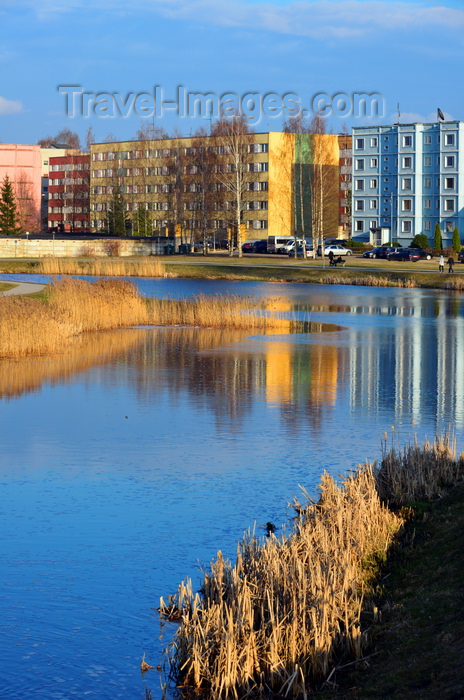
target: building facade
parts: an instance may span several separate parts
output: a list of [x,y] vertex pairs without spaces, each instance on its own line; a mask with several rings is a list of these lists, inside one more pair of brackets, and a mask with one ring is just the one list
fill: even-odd
[[437,123],[398,124],[385,126],[353,128],[352,201],[352,236],[377,244],[388,241],[397,241],[405,246],[418,234],[425,234],[433,246],[435,224],[440,223],[444,247],[450,244],[455,227],[464,232],[464,121],[441,121]]
[[25,232],[36,232],[40,230],[41,184],[41,161],[40,146],[36,145],[14,144],[0,144],[0,185],[6,175],[13,185],[18,209],[20,227]]
[[339,238],[350,238],[352,229],[351,209],[352,205],[352,136],[347,134],[338,134],[340,176],[339,177],[340,184],[339,193]]
[[[91,145],[90,164],[90,227],[95,232],[110,230],[119,211],[123,210],[126,229],[135,235],[159,235],[163,232],[176,233],[185,243],[200,239],[200,232],[206,228],[209,236],[227,237],[240,218],[241,239],[300,235],[311,236],[313,214],[309,189],[315,162],[327,164],[336,179],[337,185],[332,195],[335,214],[333,224],[327,216],[325,224],[333,236],[338,230],[338,179],[339,157],[337,136],[269,132],[243,135],[243,163],[237,164],[234,160],[234,148],[222,136],[212,136],[96,144]],[[239,167],[242,171],[243,182],[238,205],[235,187],[236,177]]]
[[60,233],[82,233],[90,230],[90,154],[85,154],[69,150],[67,155],[49,157],[48,195],[48,229]]

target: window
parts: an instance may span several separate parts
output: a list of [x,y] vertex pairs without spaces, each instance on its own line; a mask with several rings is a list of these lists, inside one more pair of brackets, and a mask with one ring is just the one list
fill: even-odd
[[445,199],[444,204],[444,210],[448,212],[453,212],[454,210],[454,200],[452,199]]
[[412,145],[412,136],[410,135],[404,135],[403,138],[403,147],[411,147]]
[[429,231],[431,230],[431,224],[430,220],[424,220],[424,230]]
[[364,149],[364,138],[356,138],[355,143],[355,147],[357,150],[361,150]]
[[375,168],[378,167],[378,158],[374,157],[375,158],[371,158],[370,162],[370,166],[371,168]]
[[364,230],[364,221],[360,220],[356,220],[355,223],[355,231],[358,232],[363,232]]
[[256,163],[250,163],[249,166],[249,171],[252,172],[264,172],[268,171],[268,163],[266,162],[258,162]]
[[402,158],[402,167],[405,169],[410,169],[412,166],[412,157],[408,156]]
[[424,159],[424,167],[430,167],[431,165],[431,157],[429,156],[425,156]]
[[370,223],[370,228],[373,229],[377,227],[377,221],[375,220],[371,220]]
[[453,146],[455,141],[454,136],[455,135],[451,133],[447,133],[446,135],[445,133],[445,145],[449,146]]
[[373,199],[371,199],[370,202],[370,209],[377,209],[377,200]]
[[360,179],[356,180],[355,181],[355,190],[359,191],[363,191],[364,189],[364,180]]
[[453,221],[445,221],[445,231],[447,232],[451,232],[454,230],[455,226]]
[[424,199],[424,209],[430,209],[431,207],[431,199]]
[[364,170],[364,160],[363,158],[361,159],[356,159],[355,162],[355,169],[358,170]]
[[454,155],[450,156],[445,156],[445,167],[455,168],[455,159]]
[[406,220],[402,221],[402,232],[405,233],[411,233],[412,229],[412,222],[409,220]]
[[410,199],[403,199],[402,202],[402,210],[405,211],[411,211],[412,209],[412,200]]
[[370,140],[370,146],[373,147],[377,147],[378,145],[378,138],[376,137],[372,137]]
[[412,190],[412,178],[403,178],[402,181],[402,189],[405,190]]
[[370,188],[374,188],[374,189],[378,187],[378,180],[375,178],[370,180]]
[[431,187],[431,178],[427,177],[425,177],[424,180],[424,188],[426,189],[430,189]]
[[453,177],[445,177],[445,189],[454,189],[455,187],[455,178]]
[[431,135],[424,135],[424,144],[431,144],[432,140],[432,139]]
[[364,201],[362,200],[356,200],[355,203],[355,211],[364,211]]

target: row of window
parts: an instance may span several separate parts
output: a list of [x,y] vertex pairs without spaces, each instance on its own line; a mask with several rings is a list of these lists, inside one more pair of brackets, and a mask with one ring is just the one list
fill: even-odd
[[[264,230],[268,228],[268,221],[256,219],[244,222],[246,229]],[[226,220],[217,220],[213,219],[208,221],[208,230],[226,230],[231,223]],[[163,230],[174,223],[172,221],[165,219],[153,219],[150,224],[154,230]],[[186,230],[203,229],[203,220],[183,220],[183,228]],[[106,219],[92,219],[90,223],[91,228],[97,230],[106,228],[107,224]],[[79,226],[83,228],[85,226]],[[75,225],[77,228],[77,223]]]
[[[454,212],[456,208],[456,203],[454,199],[445,199],[443,202],[443,210],[446,212]],[[401,199],[401,211],[410,212],[413,210],[413,199]],[[356,200],[354,209],[359,212],[364,211],[367,204],[364,200]],[[423,200],[423,209],[427,210],[432,208],[432,200],[428,198]],[[378,207],[378,202],[376,199],[372,199],[368,202],[370,210],[376,210]],[[436,208],[440,209],[440,199],[436,198]],[[389,212],[391,208],[384,207],[384,212]],[[389,200],[386,197],[383,203],[388,204]]]
[[[205,150],[203,146],[192,147],[168,148],[137,150],[96,152],[92,153],[92,161],[102,161],[125,160],[147,158],[162,158],[180,156],[197,156]],[[247,145],[247,153],[268,153],[268,143],[255,143]],[[231,148],[226,145],[208,146],[208,152],[217,155],[226,155],[231,153]]]
[[[117,188],[121,194],[151,194],[172,193],[175,186],[171,183],[160,183],[158,184],[145,184],[123,185],[116,187],[109,185],[100,185],[90,187],[92,195],[100,195],[113,194]],[[258,181],[248,183],[248,191],[268,191],[268,181],[262,182]],[[201,193],[203,189],[202,185],[198,183],[190,183],[184,186],[183,191],[186,193]],[[226,184],[220,183],[212,183],[209,189],[210,192],[224,192],[228,191]],[[88,193],[82,193],[82,196],[88,196]]]
[[[378,136],[367,138],[361,137],[355,138],[355,150],[364,150],[366,144],[368,140],[371,148],[378,148]],[[413,136],[408,134],[403,134],[401,137],[401,143],[403,148],[413,148]],[[455,146],[456,140],[456,135],[453,133],[448,133],[444,132],[444,146]],[[423,134],[423,142],[426,146],[432,144],[432,134]],[[390,136],[385,135],[383,138],[385,143],[389,143]],[[440,134],[436,134],[437,139],[437,143],[440,143]],[[395,134],[395,145],[398,146],[398,138]]]
[[[166,201],[160,201],[156,202],[125,202],[123,205],[127,211],[136,210],[140,207],[145,208],[150,211],[167,211],[173,209],[173,203]],[[211,209],[222,211],[234,211],[236,206],[235,201],[225,201],[221,202],[216,202],[212,203]],[[245,203],[246,210],[255,211],[263,211],[268,209],[268,201],[250,201]],[[90,211],[109,211],[112,207],[112,202],[98,202],[90,204]],[[199,211],[203,209],[203,203],[200,201],[190,201],[182,203],[184,210],[193,211]],[[49,207],[49,212],[56,212],[61,211],[61,207]],[[75,207],[75,211],[82,208]]]
[[[378,226],[377,220],[371,220],[368,225],[364,220],[354,220],[354,229],[356,233],[362,233],[367,230]],[[411,234],[413,229],[413,224],[412,220],[404,219],[401,222],[401,232],[405,234]],[[449,233],[453,231],[456,225],[455,220],[446,220],[444,223],[445,232]],[[423,229],[426,231],[432,231],[432,223],[435,227],[436,220],[434,221],[425,219],[423,222]],[[389,225],[391,223],[390,218],[384,216],[383,221],[384,225]]]
[[[456,168],[456,159],[455,155],[443,155],[443,166],[446,168]],[[355,158],[355,171],[362,171],[366,169],[366,158]],[[404,156],[402,159],[402,169],[412,169],[412,157],[408,156]],[[425,156],[423,158],[423,163],[424,167],[432,167],[432,156]],[[378,167],[378,157],[373,157],[369,159],[369,167],[372,169]],[[440,166],[440,156],[438,156],[436,160],[437,166]],[[383,162],[389,162],[389,156],[383,158]],[[395,166],[398,166],[398,158],[395,158]],[[384,170],[388,170],[388,166],[384,166]]]
[[[164,176],[175,175],[178,171],[177,166],[168,165],[164,166],[150,166],[146,167],[97,169],[93,171],[93,178],[131,177],[154,176]],[[211,169],[211,173],[216,174],[225,174],[234,172],[234,163],[217,163],[212,165]],[[244,172],[268,172],[268,162],[252,162],[244,165]],[[202,169],[195,165],[186,165],[180,167],[181,174],[198,174]]]
[[[443,188],[446,190],[454,190],[456,186],[456,178],[451,176],[443,178]],[[412,178],[401,178],[401,190],[412,190]],[[354,184],[354,189],[357,191],[364,191],[366,182],[364,179],[355,179]],[[424,189],[432,189],[432,178],[428,177],[424,177],[423,184]],[[379,182],[378,178],[369,178],[369,187],[372,189],[377,189]],[[439,176],[436,180],[436,187],[439,188],[441,183]],[[384,178],[383,183],[384,185],[389,182],[389,178]],[[388,187],[384,186],[385,191],[388,191]]]

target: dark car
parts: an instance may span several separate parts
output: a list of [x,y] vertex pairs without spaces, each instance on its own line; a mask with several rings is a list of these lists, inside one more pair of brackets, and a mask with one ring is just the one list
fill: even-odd
[[253,252],[260,254],[268,253],[267,252],[267,240],[258,240],[260,241],[256,241],[253,245]]
[[245,242],[242,246],[242,252],[246,253],[250,253],[254,252],[254,248],[255,242],[253,241],[247,241],[249,242]]
[[371,258],[375,257],[375,253],[379,250],[380,246],[378,246],[374,248],[373,249],[365,251],[362,256],[364,258]]
[[464,263],[464,250],[461,250],[458,254],[457,258],[459,262]]
[[429,259],[432,257],[420,249],[414,248],[399,248],[392,252],[387,255],[387,260],[394,261],[405,261],[416,262],[422,259]]
[[374,252],[376,253],[372,255],[373,258],[382,259],[387,259],[388,255],[395,252],[398,248],[385,246],[381,246]]
[[411,248],[410,250],[414,252],[418,257],[418,259],[423,259],[430,260],[432,259],[432,255],[431,253],[419,248]]

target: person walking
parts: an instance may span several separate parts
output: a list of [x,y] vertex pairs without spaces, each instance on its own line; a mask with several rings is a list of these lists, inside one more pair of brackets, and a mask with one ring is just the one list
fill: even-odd
[[442,255],[440,255],[439,262],[439,272],[442,273],[444,272],[444,263],[445,265],[444,256]]
[[334,265],[333,264],[334,255],[333,250],[330,250],[328,255],[329,259],[330,265]]
[[448,273],[452,273],[453,271],[454,259],[452,255],[450,255],[450,257],[448,259],[448,264],[449,270],[448,268]]

